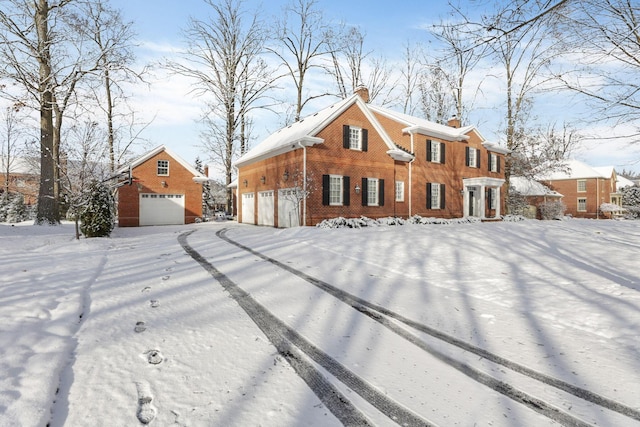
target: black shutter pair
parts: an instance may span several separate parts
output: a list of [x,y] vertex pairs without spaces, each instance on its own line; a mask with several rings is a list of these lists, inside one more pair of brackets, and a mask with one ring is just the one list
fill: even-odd
[[[330,205],[330,175],[323,175],[322,180],[322,203],[326,206]],[[343,205],[347,207],[350,203],[350,176],[342,176],[343,186]]]
[[[444,143],[435,142],[437,143],[435,144],[439,144],[440,152],[440,158],[439,160],[441,164],[445,164],[445,147]],[[428,162],[432,162],[432,145],[433,141],[429,139],[425,142],[427,142],[427,160]]]
[[445,209],[446,204],[445,199],[445,188],[446,188],[445,184],[429,183],[427,183],[427,209],[433,209],[432,206],[432,194],[431,190],[433,185],[438,185],[439,187],[440,204],[440,209]]
[[[343,148],[348,149],[350,148],[350,125],[343,125]],[[361,136],[362,140],[361,143],[361,147],[364,152],[368,151],[368,129],[361,129]]]
[[475,165],[471,167],[475,167],[479,168],[480,166],[480,158],[479,153],[480,155],[480,150],[473,148],[467,146],[466,148],[465,146],[465,165],[467,166],[471,166],[470,163],[470,150],[475,150],[475,153],[476,165]]
[[[368,178],[362,178],[361,182],[362,194],[362,206],[368,206],[369,202],[368,197]],[[384,206],[384,179],[378,179],[378,206]]]
[[[492,172],[493,164],[493,160],[492,162],[493,157],[491,152],[488,152],[488,170]],[[496,172],[499,173],[500,171],[501,165],[500,158],[497,154],[493,154],[495,155],[496,168]]]

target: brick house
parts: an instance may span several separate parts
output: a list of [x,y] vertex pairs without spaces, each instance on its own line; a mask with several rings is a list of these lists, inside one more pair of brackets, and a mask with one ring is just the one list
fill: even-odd
[[604,203],[612,203],[617,204],[617,177],[615,171],[612,167],[606,168],[595,168],[576,160],[569,160],[567,164],[567,171],[560,171],[539,177],[539,181],[543,183],[553,190],[564,195],[563,201],[567,209],[565,214],[580,218],[592,218],[596,219],[605,217],[600,210],[600,205]]
[[533,179],[519,176],[510,176],[510,184],[511,188],[519,193],[526,201],[526,206],[523,207],[523,215],[528,218],[533,219],[542,219],[538,208],[541,204],[549,202],[555,202],[562,201],[563,195],[551,189],[545,185]]
[[483,218],[499,218],[503,206],[502,187],[505,179],[502,167],[507,150],[485,141],[474,126],[461,127],[458,120],[452,119],[447,126],[368,104],[368,91],[361,87],[357,93],[274,133],[236,161],[237,179],[238,222],[281,227],[316,224],[327,218],[365,216],[370,218],[422,216],[448,218],[471,216]]
[[202,216],[202,186],[201,181],[207,179],[193,167],[162,145],[152,150],[119,170],[118,174],[127,174],[130,170],[131,178],[129,183],[118,188],[118,226],[123,227],[132,227],[148,225],[161,225],[193,223]]
[[38,196],[40,176],[39,169],[39,159],[34,159],[19,157],[9,158],[5,156],[0,156],[0,195],[7,191],[10,194],[23,194],[25,205],[36,205]]

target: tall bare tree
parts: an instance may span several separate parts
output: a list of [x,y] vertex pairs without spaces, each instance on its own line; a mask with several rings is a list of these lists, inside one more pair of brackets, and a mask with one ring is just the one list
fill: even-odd
[[294,116],[294,121],[300,120],[302,110],[309,101],[330,94],[329,90],[313,95],[305,94],[305,84],[308,73],[315,69],[323,69],[325,65],[322,60],[328,59],[330,48],[328,41],[331,36],[332,28],[326,22],[321,11],[317,9],[317,0],[292,0],[291,4],[285,8],[283,15],[276,23],[275,32],[276,45],[268,47],[269,51],[277,56],[286,70],[286,76],[290,76],[296,88],[296,100]]
[[19,161],[21,157],[25,153],[24,138],[26,135],[25,127],[24,106],[21,104],[14,104],[5,108],[0,114],[0,172],[4,177],[4,185],[3,194],[9,194],[11,173]]
[[[224,0],[219,4],[211,0],[204,0],[211,8],[212,15],[208,20],[192,18],[184,32],[187,47],[183,55],[183,61],[167,61],[167,66],[173,71],[193,80],[193,93],[199,96],[210,96],[204,116],[205,131],[203,135],[204,144],[213,155],[213,160],[221,164],[226,177],[226,185],[232,182],[232,161],[238,153],[238,140],[247,141],[247,121],[252,109],[265,107],[259,103],[264,100],[266,91],[274,85],[274,75],[260,55],[263,51],[266,35],[263,25],[259,19],[257,11],[252,13],[245,11],[243,0]],[[227,193],[227,210],[231,209],[232,193],[230,188]]]

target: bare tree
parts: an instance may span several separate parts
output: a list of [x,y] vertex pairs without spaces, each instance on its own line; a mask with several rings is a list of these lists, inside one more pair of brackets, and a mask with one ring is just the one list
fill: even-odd
[[12,171],[25,151],[24,141],[25,133],[25,127],[24,106],[20,104],[15,104],[5,108],[0,114],[0,164],[1,172],[4,176],[4,189],[3,191],[5,195],[9,194]]
[[[232,161],[238,154],[238,140],[243,141],[246,149],[248,116],[253,109],[265,107],[258,102],[265,97],[265,92],[273,86],[274,78],[266,63],[260,56],[264,48],[266,34],[256,12],[250,15],[243,10],[243,0],[223,0],[220,5],[211,0],[204,0],[211,8],[213,16],[207,20],[191,18],[184,34],[188,46],[183,56],[184,61],[167,61],[167,66],[175,72],[194,80],[193,91],[198,96],[204,95],[213,97],[208,102],[203,119],[206,129],[202,134],[204,143],[213,156],[213,160],[222,165],[226,178],[227,186],[232,180]],[[232,193],[228,188],[227,197],[227,209],[231,209]]]
[[331,27],[327,25],[322,13],[316,7],[316,0],[292,0],[291,4],[285,9],[281,19],[276,22],[275,34],[276,46],[268,47],[269,51],[276,55],[286,70],[286,75],[292,79],[296,89],[296,106],[294,114],[294,121],[300,120],[302,110],[309,101],[330,94],[329,90],[315,95],[305,95],[305,84],[308,73],[315,68],[325,68],[321,60],[327,58],[330,52],[329,39],[332,33]]
[[0,77],[14,82],[12,89],[19,88],[20,95],[5,89],[1,94],[9,99],[26,98],[25,93],[33,100],[33,106],[40,114],[40,183],[36,224],[59,224],[60,169],[60,147],[62,123],[66,110],[75,103],[76,87],[85,76],[99,68],[101,53],[84,43],[86,36],[82,18],[85,14],[83,8],[88,3],[75,0],[64,0],[53,2],[46,0],[5,0],[0,11],[0,60],[4,65],[0,70]]

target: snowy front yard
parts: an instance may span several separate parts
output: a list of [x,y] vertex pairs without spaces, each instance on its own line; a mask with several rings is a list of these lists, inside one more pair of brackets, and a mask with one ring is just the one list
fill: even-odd
[[[351,229],[303,228],[280,230],[224,222],[179,226],[116,229],[111,238],[73,240],[73,226],[48,227],[0,225],[0,426],[126,426],[148,424],[160,426],[342,426],[347,412],[375,426],[398,425],[404,411],[421,425],[557,425],[563,422],[539,409],[540,403],[587,425],[639,425],[640,395],[640,221],[569,220],[558,222],[476,223],[448,225],[414,225]],[[300,371],[316,373],[348,404],[340,416],[303,378]],[[490,376],[538,400],[528,406],[484,384],[473,376]],[[613,404],[603,406],[531,377],[530,371]],[[477,348],[524,369],[524,374],[469,350]],[[408,327],[403,318],[423,326],[422,330]]]

